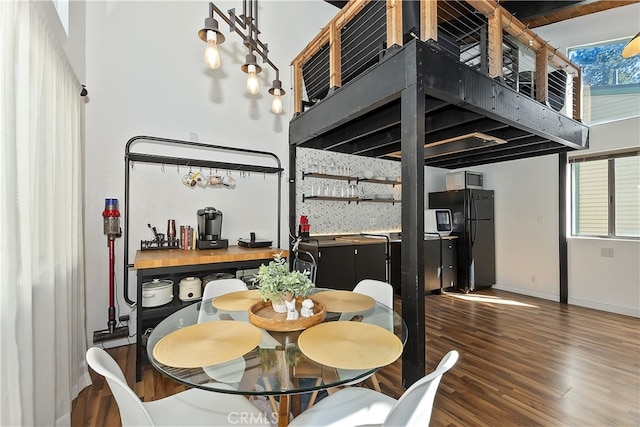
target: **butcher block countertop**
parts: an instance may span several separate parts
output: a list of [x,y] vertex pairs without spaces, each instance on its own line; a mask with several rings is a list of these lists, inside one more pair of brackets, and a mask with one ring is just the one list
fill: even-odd
[[282,253],[283,258],[288,256],[288,250],[277,248],[248,248],[232,245],[225,249],[187,250],[176,249],[160,250],[138,250],[135,257],[134,264],[134,269],[143,269],[206,264],[256,260],[263,259],[271,259],[275,254]]
[[327,236],[313,237],[309,240],[317,242],[318,247],[323,247],[342,246],[368,244],[383,244],[387,241],[383,238],[373,238],[357,235],[342,235],[338,236]]

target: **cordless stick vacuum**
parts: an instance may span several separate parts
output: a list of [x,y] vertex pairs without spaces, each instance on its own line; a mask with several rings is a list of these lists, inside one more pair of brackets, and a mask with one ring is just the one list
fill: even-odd
[[121,235],[120,225],[119,223],[120,213],[118,209],[118,199],[107,198],[105,201],[105,207],[102,214],[103,218],[103,226],[104,234],[107,235],[109,251],[109,292],[108,327],[106,330],[94,331],[94,335],[93,339],[94,343],[121,338],[128,337],[129,331],[127,326],[116,327],[115,300],[115,285],[114,281],[115,273],[114,269],[115,263],[115,239]]

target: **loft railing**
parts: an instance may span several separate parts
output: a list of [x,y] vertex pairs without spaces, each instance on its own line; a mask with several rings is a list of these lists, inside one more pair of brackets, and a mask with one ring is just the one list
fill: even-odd
[[[461,62],[501,81],[508,86],[577,120],[581,120],[581,77],[579,67],[541,38],[494,0],[431,1],[421,0],[419,14],[419,33],[410,35],[423,41],[432,39]],[[329,91],[339,87],[381,60],[389,47],[403,45],[403,2],[399,0],[351,0],[293,61],[294,109],[296,113],[302,112],[305,106],[325,97]]]

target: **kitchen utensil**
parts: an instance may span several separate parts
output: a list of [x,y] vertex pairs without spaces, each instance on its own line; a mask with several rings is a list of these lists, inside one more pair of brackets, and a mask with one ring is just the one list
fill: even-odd
[[206,187],[208,184],[208,179],[204,174],[200,172],[196,172],[194,175],[194,178],[196,182],[196,184],[202,187]]
[[197,277],[187,277],[182,279],[179,283],[179,299],[183,301],[191,301],[199,299],[202,295],[202,285],[201,280]]
[[150,282],[146,282],[142,284],[142,307],[155,307],[165,305],[173,300],[173,281],[165,279],[154,279]]
[[164,238],[164,234],[162,233],[158,233],[156,227],[154,226],[152,227],[149,223],[148,226],[150,228],[154,235],[154,240],[159,242],[163,240]]
[[176,236],[176,226],[175,221],[174,219],[170,219],[168,220],[167,229],[167,237],[169,241],[175,240]]
[[147,224],[149,228],[150,228],[154,235],[155,240],[158,240],[158,234],[155,227],[152,227],[151,224],[147,223],[149,224]]
[[210,186],[215,186],[222,185],[222,180],[223,180],[222,176],[218,175],[210,175],[208,181]]
[[236,183],[236,180],[230,175],[225,175],[222,179],[222,185],[227,188],[231,188],[235,187]]
[[185,174],[182,179],[183,183],[191,188],[195,187],[197,183],[196,179],[196,175],[197,173],[190,172],[186,174]]

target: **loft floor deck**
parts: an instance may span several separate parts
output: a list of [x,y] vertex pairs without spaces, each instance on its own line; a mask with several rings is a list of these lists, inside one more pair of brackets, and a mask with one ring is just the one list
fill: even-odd
[[[380,62],[292,119],[290,123],[290,144],[299,147],[312,148],[379,158],[401,160],[401,127],[409,122],[421,129],[424,125],[425,165],[452,169],[588,148],[588,127],[513,89],[498,79],[464,65],[444,51],[433,41],[412,40],[401,48],[397,47]],[[418,97],[417,109],[403,107],[402,94],[407,98]]]

